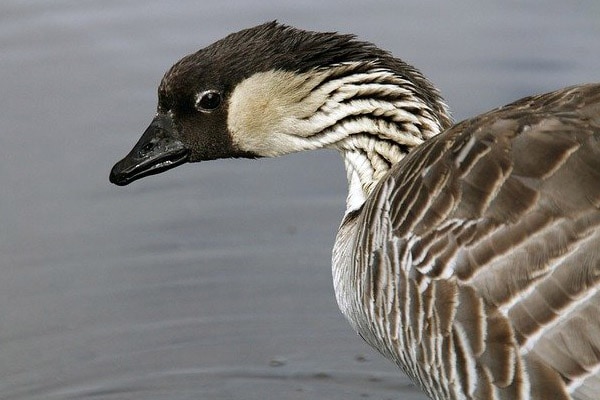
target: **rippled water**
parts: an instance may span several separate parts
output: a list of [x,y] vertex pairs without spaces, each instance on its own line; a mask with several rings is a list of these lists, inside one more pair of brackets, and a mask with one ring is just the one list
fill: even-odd
[[164,71],[178,58],[235,30],[273,19],[308,29],[354,32],[422,68],[441,89],[459,120],[525,95],[582,82],[600,80],[600,4],[596,1],[564,2],[558,1],[506,2],[484,5],[480,2],[356,1],[199,2],[195,1],[4,1],[0,6],[0,113],[2,125],[0,168],[0,366],[0,399],[364,399],[425,399],[398,370],[369,349],[351,330],[336,309],[330,277],[330,250],[345,200],[345,175],[338,155],[331,152],[309,153],[268,161],[227,160],[188,166],[120,188],[109,185],[107,178],[111,165],[128,151],[154,114],[156,86]]

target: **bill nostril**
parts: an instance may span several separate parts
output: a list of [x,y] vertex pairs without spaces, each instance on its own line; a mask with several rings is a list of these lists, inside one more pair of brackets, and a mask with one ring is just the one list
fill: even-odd
[[139,157],[143,157],[154,150],[159,140],[153,139],[152,140],[142,146],[138,151],[138,155]]

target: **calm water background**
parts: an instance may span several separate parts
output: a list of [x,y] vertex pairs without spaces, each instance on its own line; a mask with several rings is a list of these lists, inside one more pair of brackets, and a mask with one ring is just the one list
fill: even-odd
[[231,32],[273,19],[308,29],[353,32],[418,66],[440,87],[458,120],[526,95],[577,83],[600,80],[600,3],[596,1],[498,1],[494,2],[352,1],[201,2],[197,1],[3,1],[0,6],[0,184],[0,399],[32,399],[425,399],[398,370],[369,349],[351,330],[336,309],[330,277],[330,251],[345,199],[345,175],[338,154],[326,151],[270,160],[230,160],[186,166],[121,189],[107,183],[110,166],[130,149],[154,114],[156,87],[164,71],[177,59]]

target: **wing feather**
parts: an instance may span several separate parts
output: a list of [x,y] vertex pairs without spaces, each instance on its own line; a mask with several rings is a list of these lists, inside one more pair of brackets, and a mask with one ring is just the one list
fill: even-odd
[[528,98],[459,124],[421,146],[397,164],[369,198],[362,213],[355,253],[362,266],[370,271],[364,300],[373,310],[370,316],[382,335],[391,334],[397,347],[388,351],[409,374],[425,385],[442,386],[439,382],[424,382],[444,379],[455,392],[475,398],[568,398],[567,389],[574,398],[586,399],[600,387],[600,141],[600,85],[584,85]]

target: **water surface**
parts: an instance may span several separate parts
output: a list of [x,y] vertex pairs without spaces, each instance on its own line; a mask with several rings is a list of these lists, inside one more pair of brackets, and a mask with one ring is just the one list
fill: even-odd
[[261,161],[231,160],[185,166],[122,188],[110,185],[107,178],[111,165],[128,151],[154,114],[156,86],[165,70],[177,59],[233,31],[274,19],[306,29],[352,32],[383,47],[421,68],[440,87],[458,120],[526,95],[582,82],[597,81],[600,62],[600,4],[595,0],[565,3],[560,1],[496,2],[349,1],[206,2],[190,1],[4,1],[0,6],[0,113],[2,124],[0,214],[0,399],[321,399],[425,399],[397,369],[368,348],[340,316],[334,300],[330,274],[330,251],[345,199],[345,176],[339,155],[326,151]]

